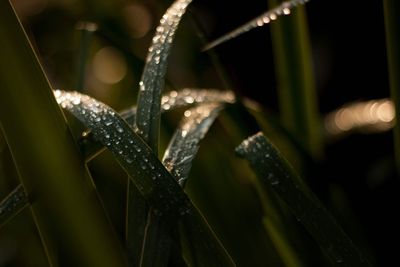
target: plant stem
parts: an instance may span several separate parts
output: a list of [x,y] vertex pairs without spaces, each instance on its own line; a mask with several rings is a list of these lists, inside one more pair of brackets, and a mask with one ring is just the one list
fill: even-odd
[[[0,89],[0,117],[2,130],[11,152],[23,186],[28,195],[36,195],[36,204],[32,206],[32,210],[37,220],[40,232],[45,234],[44,240],[51,240],[57,246],[53,251],[63,248],[63,259],[77,266],[125,266],[121,247],[109,226],[105,217],[101,210],[93,192],[94,188],[90,186],[84,164],[61,111],[56,102],[50,85],[19,21],[9,1],[0,1],[0,59]],[[58,258],[51,252],[49,261],[51,266],[59,266]]]
[[399,25],[400,21],[400,2],[395,0],[383,0],[386,35],[387,54],[388,62],[389,78],[391,94],[391,97],[394,103],[396,112],[396,120],[397,122],[394,128],[394,152],[397,170],[398,174],[400,174],[400,126],[398,122],[400,117],[400,29]]
[[[320,157],[322,153],[322,137],[320,133],[320,124],[318,116],[318,105],[316,99],[316,90],[315,88],[310,44],[305,11],[304,7],[300,6],[294,9],[292,15],[283,17],[271,25],[273,47],[277,72],[277,83],[280,108],[283,123],[292,133],[295,136],[305,144],[305,148],[316,158]],[[269,6],[276,6],[281,2],[277,0],[268,0]]]

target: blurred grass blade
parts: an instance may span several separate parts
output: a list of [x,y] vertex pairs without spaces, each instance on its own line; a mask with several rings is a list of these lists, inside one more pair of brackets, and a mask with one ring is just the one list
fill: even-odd
[[138,98],[136,124],[140,134],[156,154],[158,154],[158,145],[160,118],[161,93],[164,86],[164,79],[167,68],[167,61],[175,34],[181,18],[185,12],[187,7],[191,2],[191,0],[176,0],[166,12],[161,20],[148,52],[146,62],[140,83],[140,88]]
[[202,140],[223,107],[221,104],[215,103],[208,104],[203,104],[185,111],[184,116],[179,126],[175,132],[164,155],[163,162],[164,165],[176,179],[179,184],[183,187],[188,177],[193,160],[199,148],[199,142]]
[[242,157],[246,158],[258,176],[262,185],[273,190],[277,194],[279,198],[285,202],[294,215],[310,233],[331,262],[333,266],[370,266],[367,261],[333,218],[316,197],[293,171],[287,162],[265,137],[262,133],[259,133],[245,140],[237,147],[236,152]]
[[208,261],[213,264],[207,266],[234,266],[233,262],[202,216],[188,198],[179,185],[165,168],[146,144],[118,114],[107,106],[85,95],[74,92],[69,93],[57,90],[55,94],[59,103],[73,114],[87,126],[92,131],[95,138],[102,143],[112,152],[116,159],[125,170],[143,196],[153,208],[153,213],[158,216],[161,216],[167,226],[172,226],[172,224],[180,219],[185,221],[189,230],[195,232],[199,242],[204,244],[203,250],[208,257]]
[[3,226],[10,220],[23,210],[29,205],[28,197],[27,197],[23,188],[22,185],[20,185],[12,191],[0,204],[0,230],[2,226]]
[[263,220],[263,223],[272,241],[275,246],[277,251],[280,255],[280,257],[285,264],[286,267],[298,267],[303,266],[296,252],[293,247],[289,242],[284,231],[283,227],[279,224],[272,218],[270,216],[266,215]]
[[[318,159],[322,154],[322,140],[320,120],[318,117],[318,104],[316,100],[316,93],[310,44],[306,15],[304,6],[300,6],[293,11],[291,16],[284,17],[275,23],[271,25],[272,40],[277,79],[277,86],[280,112],[283,124],[296,136],[313,157]],[[271,6],[277,5],[281,1],[275,0],[267,0]]]
[[276,7],[270,10],[255,18],[234,30],[222,36],[206,45],[202,50],[205,51],[213,48],[219,45],[237,37],[255,28],[263,26],[279,18],[279,16],[288,15],[290,14],[292,9],[299,5],[304,4],[310,0],[294,0],[290,1],[286,1],[282,3]]
[[[94,189],[88,182],[88,175],[62,113],[55,100],[48,81],[15,13],[11,6],[9,1],[0,1],[0,17],[2,22],[0,26],[0,89],[0,118],[2,131],[9,147],[21,181],[27,193],[37,195],[36,204],[31,207],[39,229],[51,265],[58,266],[57,255],[57,249],[64,248],[63,255],[67,256],[69,261],[76,266],[124,266],[124,258],[121,247],[110,227],[93,193]],[[55,244],[54,248],[48,246],[48,241]]]
[[83,88],[84,90],[85,82],[86,66],[88,54],[89,53],[90,45],[93,33],[97,30],[97,26],[95,23],[82,21],[83,22],[79,22],[76,28],[81,32],[81,37],[80,44],[78,61],[77,70],[77,81],[76,90],[82,92]]
[[[400,118],[400,25],[399,27],[400,19],[400,2],[395,0],[383,0],[386,37],[387,55],[389,75],[390,88],[391,92],[391,97],[394,103],[395,108],[396,118]],[[394,130],[394,151],[397,168],[397,172],[400,176],[400,123],[396,123]]]

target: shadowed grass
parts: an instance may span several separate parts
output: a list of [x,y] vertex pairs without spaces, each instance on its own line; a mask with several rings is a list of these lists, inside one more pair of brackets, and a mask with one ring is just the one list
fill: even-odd
[[316,197],[305,184],[294,172],[288,163],[265,137],[261,132],[243,141],[236,150],[239,155],[247,159],[260,180],[260,184],[273,190],[283,202],[285,202],[296,218],[307,230],[313,237],[330,261],[333,266],[371,266],[368,262],[355,246],[330,214]]
[[[296,138],[302,142],[307,150],[316,158],[320,157],[322,153],[322,143],[320,131],[320,122],[318,116],[318,107],[313,70],[312,57],[305,11],[304,7],[300,6],[293,10],[292,15],[283,17],[271,25],[273,50],[277,76],[277,86],[282,122],[292,133]],[[276,0],[267,0],[271,7],[278,5],[280,1]]]
[[[101,211],[93,192],[94,188],[89,187],[88,178],[83,161],[80,160],[80,155],[67,126],[64,118],[55,100],[49,84],[21,26],[11,6],[9,1],[0,1],[0,16],[2,20],[0,27],[0,58],[0,69],[5,70],[0,73],[0,116],[3,133],[10,149],[22,183],[26,193],[40,196],[32,208],[37,223],[52,266],[58,266],[57,251],[62,246],[69,263],[78,266],[124,266],[124,258],[121,247]],[[56,246],[52,248],[49,244]]]

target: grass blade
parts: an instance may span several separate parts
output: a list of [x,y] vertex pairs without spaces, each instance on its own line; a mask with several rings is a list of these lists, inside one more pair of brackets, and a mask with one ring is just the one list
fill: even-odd
[[[179,91],[172,91],[164,95],[162,98],[161,112],[166,112],[178,108],[193,105],[200,105],[214,102],[215,103],[233,103],[235,99],[233,92],[229,91],[223,91],[211,89],[184,89]],[[87,163],[98,154],[105,149],[103,144],[94,139],[93,135],[90,131],[86,131],[83,135],[79,143],[80,148]],[[24,202],[28,202],[28,196],[20,194],[22,191],[16,188],[10,194],[7,198],[20,198],[21,203],[16,206],[9,206],[8,216],[4,219],[0,219],[0,228],[10,219],[23,210],[26,206],[21,204]],[[128,124],[132,124],[134,122],[136,113],[136,107],[133,107],[121,112],[121,116]],[[136,205],[143,206],[137,203],[132,203],[132,211],[137,210],[142,210]],[[5,198],[2,203],[7,201]],[[132,242],[132,244],[136,244],[136,242]]]
[[146,224],[148,213],[148,206],[145,200],[133,182],[128,177],[127,186],[127,202],[126,213],[131,216],[126,216],[125,232],[126,250],[127,248],[129,266],[140,266],[142,254],[142,249],[145,232]]
[[299,5],[304,4],[310,0],[294,0],[288,1],[282,3],[276,7],[264,13],[232,31],[228,33],[209,43],[204,47],[202,51],[206,51],[216,47],[217,46],[228,41],[237,37],[255,28],[263,26],[275,20],[280,16],[289,15],[292,9]]
[[[179,108],[194,105],[213,102],[228,103],[232,103],[236,100],[233,91],[223,91],[215,89],[198,89],[187,88],[177,91],[173,90],[163,95],[161,99],[161,113],[162,113]],[[120,112],[121,116],[129,123],[127,124],[133,124],[136,116],[137,109],[135,106]]]
[[310,233],[331,262],[333,266],[369,266],[369,263],[359,251],[330,214],[296,174],[293,171],[287,162],[265,137],[262,133],[259,133],[245,140],[237,147],[236,152],[242,157],[246,158],[260,179],[260,183],[266,187],[271,188],[287,205],[295,216]]
[[[224,91],[213,89],[191,89],[187,88],[179,91],[171,91],[162,96],[161,103],[161,113],[183,107],[205,103],[211,102],[232,103],[234,102],[235,97],[232,91]],[[83,135],[80,141],[80,146],[82,153],[87,161],[93,158],[104,149],[104,146],[100,143],[93,139],[93,135],[87,130]],[[128,124],[133,125],[135,121],[137,108],[134,106],[121,112],[121,116]]]
[[[75,266],[124,266],[122,250],[104,215],[92,194],[94,189],[89,186],[88,179],[84,164],[80,160],[80,156],[63,116],[55,100],[45,75],[20,23],[8,1],[0,1],[0,15],[2,22],[0,26],[0,59],[0,70],[0,88],[0,118],[2,131],[10,149],[22,183],[27,193],[33,193],[38,196],[36,204],[32,206],[32,210],[39,223],[38,227],[44,241],[54,240],[55,245],[68,248],[63,252]],[[57,266],[56,248],[52,249],[45,244],[50,257],[49,261],[53,266]],[[90,222],[97,222],[93,226]]]
[[144,197],[153,208],[155,215],[162,216],[167,225],[180,219],[188,222],[188,227],[204,240],[206,240],[204,249],[209,258],[214,264],[209,266],[230,266],[234,265],[231,259],[214,235],[204,219],[191,202],[175,180],[153,153],[149,146],[139,137],[125,121],[110,108],[103,104],[87,96],[74,92],[68,93],[56,90],[55,94],[59,103],[73,114],[87,126],[92,131],[95,138],[102,143],[112,152],[119,163],[123,167]]
[[185,12],[187,7],[191,2],[191,0],[176,0],[166,12],[161,20],[154,37],[147,56],[146,62],[140,83],[140,88],[138,98],[136,124],[141,136],[149,145],[157,155],[158,147],[160,116],[161,93],[164,86],[164,79],[167,68],[167,61],[174,36],[182,16]]
[[0,228],[3,226],[10,220],[29,205],[28,197],[27,197],[23,188],[22,185],[18,185],[3,201],[0,202]]
[[178,128],[175,132],[164,155],[163,163],[166,167],[176,179],[179,184],[183,187],[188,177],[193,160],[199,148],[199,142],[202,140],[223,107],[221,104],[215,103],[211,103],[209,104],[204,104],[185,111],[183,120],[181,122]]
[[286,236],[285,230],[283,229],[282,225],[269,216],[265,216],[263,220],[263,224],[271,239],[276,248],[277,252],[279,253],[280,257],[287,267],[299,267],[303,266],[296,252],[293,247],[288,240]]
[[[400,70],[400,30],[399,23],[400,9],[400,5],[399,1],[391,0],[383,0],[386,37],[387,55],[391,96],[395,106],[396,118],[400,118],[400,80],[399,76]],[[394,130],[394,151],[397,169],[398,174],[400,174],[400,124],[396,123]]]
[[[164,155],[163,163],[181,186],[184,187],[189,174],[193,159],[197,153],[199,147],[199,143],[204,137],[222,109],[223,105],[219,103],[210,103],[197,106],[186,111],[180,125],[175,132]],[[192,266],[215,266],[213,260],[209,261],[208,255],[203,253],[208,253],[207,249],[205,250],[208,241],[203,239],[202,236],[198,236],[199,232],[187,227],[184,222],[181,226],[183,236],[183,253],[186,260]]]
[[[315,158],[319,158],[322,153],[322,137],[320,133],[320,120],[318,117],[318,104],[316,100],[316,91],[315,87],[311,51],[305,10],[304,6],[300,6],[293,11],[291,16],[287,16],[278,21],[271,26],[272,40],[275,63],[276,67],[279,104],[282,122],[300,141],[299,142],[304,144],[305,149]],[[269,5],[275,5],[280,2],[277,0],[268,0]]]

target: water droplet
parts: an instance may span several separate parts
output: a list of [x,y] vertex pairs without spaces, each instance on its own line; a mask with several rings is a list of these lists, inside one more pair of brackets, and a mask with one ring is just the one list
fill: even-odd
[[337,258],[336,261],[336,263],[340,263],[339,264],[344,262],[342,258]]
[[72,102],[74,105],[79,105],[81,103],[81,99],[79,97],[75,97]]
[[120,126],[116,126],[118,127],[116,128],[119,133],[123,133],[124,132],[123,128],[120,127]]
[[286,7],[287,8],[283,8],[283,10],[282,10],[284,15],[289,15],[291,13],[290,9]]
[[275,181],[271,181],[271,185],[274,186],[278,185],[279,183],[279,181],[277,180],[273,180]]
[[129,165],[130,164],[133,162],[133,159],[131,158],[127,158],[126,161]]
[[276,20],[277,19],[277,15],[275,13],[271,13],[269,16],[270,20]]

